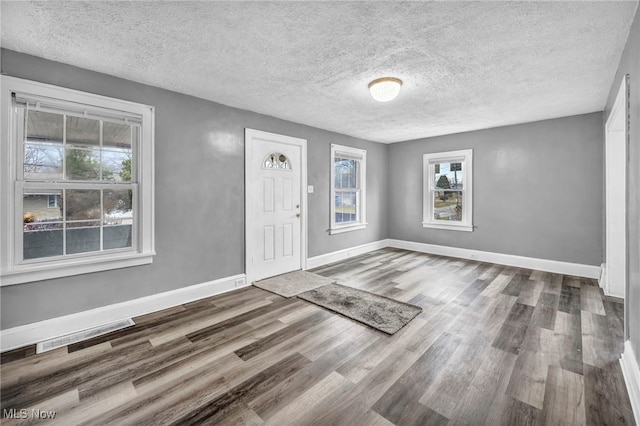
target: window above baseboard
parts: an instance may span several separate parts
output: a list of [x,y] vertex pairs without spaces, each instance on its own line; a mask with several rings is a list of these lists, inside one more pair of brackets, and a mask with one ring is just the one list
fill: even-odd
[[331,166],[330,177],[331,181],[330,208],[330,235],[358,230],[366,228],[366,150],[341,145],[331,144]]
[[154,107],[2,75],[2,91],[0,95],[1,127],[3,143],[0,151],[2,160],[0,193],[1,207],[0,232],[2,236],[0,262],[1,286],[151,263],[154,253]]
[[473,200],[472,192],[473,182],[472,178],[473,156],[472,149],[464,150],[423,154],[423,216],[422,227],[430,228],[473,232],[472,216]]

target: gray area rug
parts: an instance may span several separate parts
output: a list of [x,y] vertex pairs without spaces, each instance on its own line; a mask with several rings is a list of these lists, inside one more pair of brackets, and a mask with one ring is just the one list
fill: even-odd
[[334,279],[328,278],[306,271],[296,271],[263,280],[254,282],[252,285],[288,298],[313,289],[336,282]]
[[298,297],[365,324],[371,327],[391,335],[395,333],[408,323],[422,311],[420,307],[357,289],[336,284],[331,284],[299,294]]

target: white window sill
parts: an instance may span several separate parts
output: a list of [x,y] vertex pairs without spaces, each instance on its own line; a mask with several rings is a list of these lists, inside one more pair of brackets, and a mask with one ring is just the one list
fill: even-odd
[[440,223],[428,222],[422,222],[422,226],[425,228],[441,229],[459,231],[473,232],[473,225],[457,224]]
[[353,231],[363,229],[365,229],[367,224],[365,223],[360,223],[352,225],[344,226],[343,226],[332,228],[330,230],[330,235]]
[[5,286],[64,277],[116,269],[142,265],[152,263],[155,252],[150,253],[137,253],[133,254],[129,253],[110,256],[102,256],[98,258],[83,258],[56,262],[25,265],[19,266],[10,271],[3,271],[0,280],[0,286]]

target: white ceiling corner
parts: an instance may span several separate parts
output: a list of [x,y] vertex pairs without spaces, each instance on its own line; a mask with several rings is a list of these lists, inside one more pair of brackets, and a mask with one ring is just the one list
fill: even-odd
[[[1,2],[1,47],[208,99],[216,102],[365,139],[387,143],[599,111],[603,109],[637,6],[638,1],[576,2],[312,2],[116,1],[66,2]],[[367,91],[368,82],[382,76],[396,76],[404,82],[399,98],[387,103],[375,103]]]

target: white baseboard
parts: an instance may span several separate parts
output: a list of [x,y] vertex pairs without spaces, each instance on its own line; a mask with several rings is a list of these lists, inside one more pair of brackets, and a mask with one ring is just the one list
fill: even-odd
[[602,263],[600,267],[601,269],[600,275],[598,279],[598,281],[600,288],[602,288],[605,293],[606,293],[607,288],[606,271],[606,263]]
[[636,360],[637,360],[630,341],[626,340],[624,347],[624,352],[620,360],[621,367],[625,381],[635,419],[636,424],[640,424],[640,369]]
[[348,258],[384,248],[389,247],[388,240],[382,240],[373,242],[354,247],[333,252],[313,257],[307,260],[307,269],[311,269],[331,263],[343,260]]
[[[624,289],[621,293],[611,291],[611,287],[608,277],[607,264],[602,262],[601,267],[601,273],[598,282],[603,291],[606,296],[610,296],[618,298],[623,299],[625,298]],[[615,285],[616,289],[619,289],[620,285]]]
[[245,274],[237,275],[136,299],[51,319],[12,328],[0,331],[0,352],[22,347],[48,339],[54,338],[77,332],[108,323],[157,311],[226,292],[247,286]]
[[383,248],[391,247],[432,254],[480,261],[536,270],[596,279],[600,278],[601,270],[599,266],[579,264],[545,259],[534,258],[498,253],[459,248],[430,244],[391,239],[386,239],[309,258],[307,262],[307,268],[310,269]]
[[559,261],[526,257],[506,254],[459,248],[429,244],[390,239],[387,246],[392,247],[426,253],[480,261],[549,272],[583,277],[597,279],[600,275],[600,267],[596,266],[563,262]]
[[[153,312],[230,291],[248,285],[245,273],[229,277],[192,286],[64,316],[12,328],[0,331],[0,348],[2,352],[73,333],[112,322]],[[383,248],[391,247],[427,253],[480,261],[597,279],[600,275],[601,267],[496,253],[390,239],[386,239],[313,257],[307,260],[307,268],[311,269]]]

